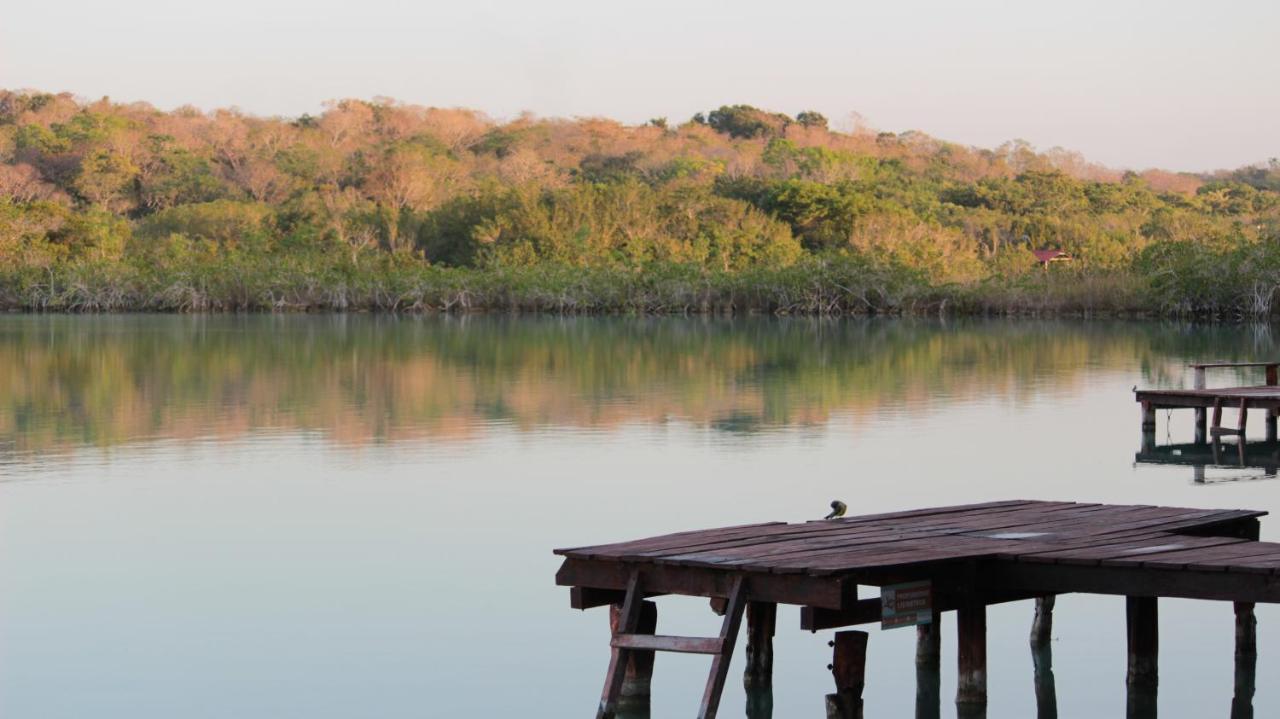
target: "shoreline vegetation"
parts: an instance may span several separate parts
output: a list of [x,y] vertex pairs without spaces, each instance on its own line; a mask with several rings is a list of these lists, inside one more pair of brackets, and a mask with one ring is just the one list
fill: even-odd
[[[833,131],[818,112],[785,115],[742,105],[725,106],[676,125],[660,117],[637,127],[597,118],[492,120],[471,110],[416,107],[385,100],[332,102],[319,117],[259,118],[229,110],[161,112],[147,105],[79,101],[66,94],[0,91],[0,310],[69,312],[344,311],[405,312],[514,311],[572,313],[985,314],[1261,318],[1280,311],[1280,161],[1215,173],[1119,172],[1058,148],[1039,153],[1020,140],[990,150],[961,146],[913,132]],[[1042,268],[1031,251],[1061,249],[1073,260]]]

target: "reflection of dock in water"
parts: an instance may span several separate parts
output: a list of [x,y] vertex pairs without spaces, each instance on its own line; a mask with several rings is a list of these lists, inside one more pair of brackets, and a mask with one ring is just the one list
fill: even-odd
[[[1156,445],[1152,434],[1144,440],[1142,449],[1135,454],[1135,463],[1146,464],[1188,466],[1194,468],[1194,480],[1198,483],[1215,483],[1227,481],[1274,479],[1280,469],[1280,442],[1246,442],[1242,436],[1237,442],[1223,442],[1219,440],[1202,443],[1179,443],[1164,445]],[[1263,474],[1245,477],[1235,476],[1225,479],[1208,479],[1205,474],[1207,468],[1224,469],[1259,469]]]

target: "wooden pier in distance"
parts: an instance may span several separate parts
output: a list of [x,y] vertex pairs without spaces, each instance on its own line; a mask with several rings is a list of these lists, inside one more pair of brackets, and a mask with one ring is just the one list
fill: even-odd
[[[1269,442],[1277,442],[1277,417],[1280,413],[1280,387],[1278,383],[1279,362],[1208,362],[1191,364],[1194,374],[1194,385],[1192,389],[1135,390],[1135,399],[1142,407],[1142,429],[1144,433],[1155,433],[1156,412],[1161,409],[1195,409],[1196,442],[1201,443],[1227,435],[1238,435],[1243,439],[1249,409],[1264,409],[1266,413],[1266,437]],[[1248,368],[1261,367],[1265,369],[1265,384],[1258,386],[1242,386],[1211,389],[1207,387],[1206,374],[1208,369]],[[1225,427],[1222,423],[1223,407],[1237,410],[1237,423],[1235,427]],[[1207,416],[1212,409],[1212,425],[1208,423]]]
[[[885,621],[882,599],[888,589],[907,587],[925,600],[926,614],[918,628],[917,664],[936,673],[942,613],[956,611],[959,675],[956,703],[963,708],[987,704],[986,606],[1010,601],[1038,599],[1032,644],[1046,650],[1055,594],[1078,592],[1127,596],[1128,678],[1131,703],[1154,691],[1157,672],[1157,601],[1161,596],[1234,602],[1237,620],[1237,670],[1254,656],[1254,603],[1280,601],[1280,544],[1258,541],[1260,511],[1013,500],[798,523],[769,523],[691,531],[613,544],[555,550],[565,559],[556,576],[556,584],[569,587],[572,608],[611,606],[611,657],[596,717],[613,717],[628,700],[646,702],[654,652],[702,653],[712,658],[699,718],[715,717],[740,627],[745,617],[747,642],[745,681],[749,689],[769,686],[776,604],[801,606],[801,628],[814,631]],[[846,630],[835,635],[832,668],[837,691],[827,697],[828,717],[859,717],[868,635]],[[650,599],[667,594],[707,597],[723,617],[719,634],[708,638],[657,635],[657,605]],[[1036,678],[1040,681],[1042,666],[1037,654]],[[859,589],[881,588],[867,597]]]

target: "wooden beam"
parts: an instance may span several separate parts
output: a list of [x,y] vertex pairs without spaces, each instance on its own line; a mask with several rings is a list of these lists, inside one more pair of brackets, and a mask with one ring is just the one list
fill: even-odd
[[[646,592],[707,597],[729,597],[735,579],[743,573],[706,568],[566,558],[556,576],[556,583],[561,586],[576,586],[600,589],[623,589],[632,570],[637,567],[644,566]],[[751,573],[750,599],[784,604],[807,605],[836,609],[843,607],[845,578],[837,576],[816,577],[800,574],[781,575],[762,573]]]
[[635,650],[660,651],[680,653],[709,654],[719,654],[724,646],[722,640],[716,637],[696,637],[661,635],[638,634],[621,634],[614,636],[611,642],[611,647]]
[[[570,605],[572,609],[584,610],[602,606],[619,605],[625,601],[625,590],[609,590],[586,587],[570,587]],[[641,595],[647,599],[658,595],[643,591]]]
[[[858,600],[844,609],[830,609],[808,606],[801,606],[801,629],[805,631],[815,631],[880,622],[882,609],[879,598]],[[1003,592],[992,594],[975,592],[963,597],[958,592],[940,591],[935,589],[933,599],[935,612],[953,611],[967,604],[979,603],[987,605],[991,605],[1030,599],[1038,595],[1028,592]]]
[[1139,586],[1154,596],[1232,601],[1280,603],[1280,581],[1268,573],[1253,573],[1175,569],[1166,570],[1149,567],[1121,567],[1005,562],[991,564],[986,573],[986,581],[1000,582],[1010,590],[1035,592],[1040,594],[1077,592],[1100,594],[1127,595]]

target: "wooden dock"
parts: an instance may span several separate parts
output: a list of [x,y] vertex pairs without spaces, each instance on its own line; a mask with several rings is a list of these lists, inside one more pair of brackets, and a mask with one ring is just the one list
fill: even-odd
[[[1155,433],[1157,410],[1193,409],[1195,413],[1196,442],[1205,442],[1209,437],[1218,438],[1227,435],[1239,435],[1243,439],[1249,409],[1262,409],[1266,411],[1266,437],[1269,442],[1277,442],[1277,418],[1280,413],[1280,387],[1278,383],[1279,362],[1208,362],[1191,364],[1194,374],[1193,389],[1135,390],[1135,399],[1142,407],[1142,429],[1144,433]],[[1265,385],[1228,387],[1212,389],[1207,387],[1207,369],[1231,369],[1264,367]],[[1224,408],[1236,410],[1237,422],[1235,427],[1223,426],[1222,421]],[[1208,413],[1212,409],[1212,425],[1208,421]]]
[[[986,705],[986,606],[1036,597],[1037,620],[1031,641],[1047,642],[1054,594],[1079,592],[1127,596],[1130,687],[1155,686],[1157,597],[1177,597],[1235,602],[1238,653],[1253,655],[1253,604],[1280,601],[1280,544],[1259,541],[1259,518],[1266,512],[1013,500],[790,524],[777,522],[692,531],[612,544],[555,550],[565,559],[556,576],[557,584],[570,587],[571,606],[580,609],[611,605],[612,652],[597,717],[613,717],[630,695],[646,694],[655,651],[705,653],[713,659],[698,717],[715,717],[740,626],[746,620],[748,687],[768,686],[777,603],[801,606],[801,628],[812,631],[872,623],[918,625],[918,662],[937,665],[939,628],[944,612],[956,611],[959,681],[956,701],[960,706]],[[859,716],[867,640],[864,632],[839,632],[832,646],[836,692],[828,697],[828,717]],[[718,636],[684,637],[656,635],[657,605],[645,599],[666,594],[706,597],[723,618]],[[888,606],[904,597],[917,616],[886,615]]]

